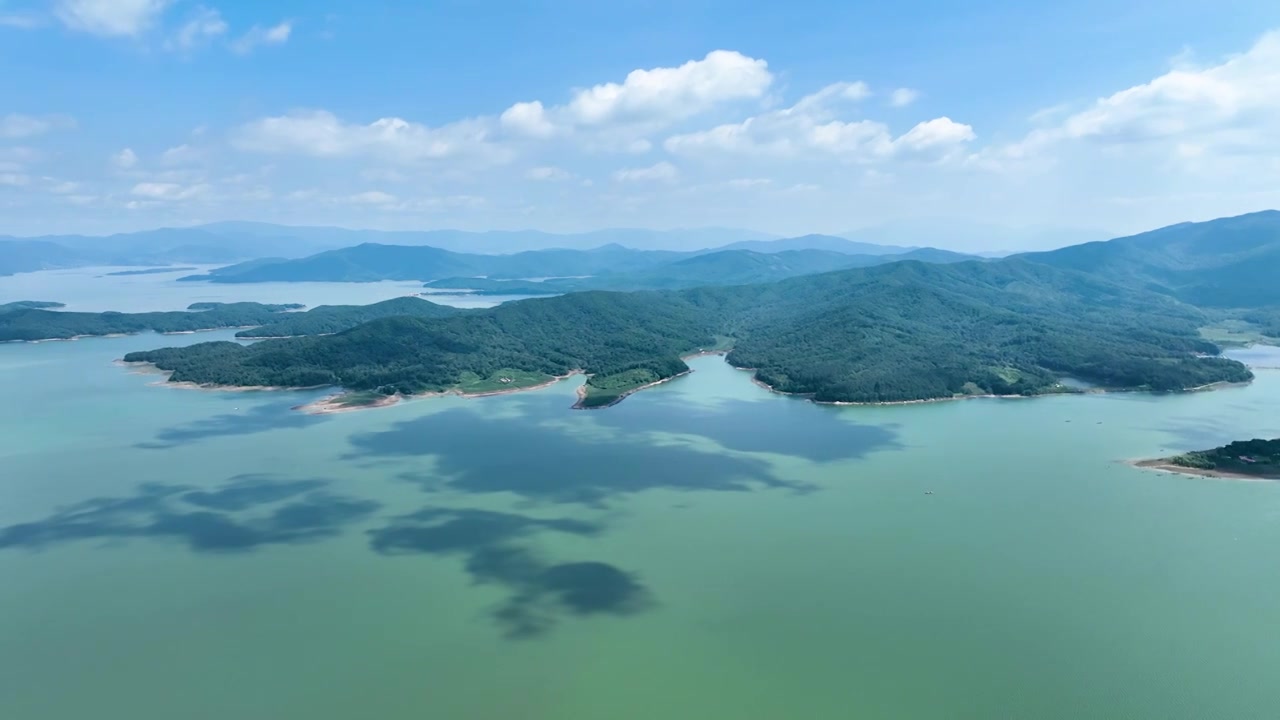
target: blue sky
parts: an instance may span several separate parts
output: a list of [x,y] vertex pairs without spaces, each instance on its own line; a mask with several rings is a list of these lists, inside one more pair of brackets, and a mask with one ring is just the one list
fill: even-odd
[[1004,2],[610,2],[248,2],[244,0],[0,0],[0,233],[108,232],[232,219],[387,228],[536,228],[561,232],[611,227],[737,226],[787,234],[826,232],[927,218],[1016,226],[1105,228],[1119,232],[1280,206],[1280,32],[1280,4],[1254,1]]

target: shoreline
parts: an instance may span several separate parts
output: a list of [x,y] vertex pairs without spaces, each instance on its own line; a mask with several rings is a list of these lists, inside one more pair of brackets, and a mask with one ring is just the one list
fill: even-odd
[[1254,380],[1238,382],[1222,381],[1176,391],[1158,391],[1135,389],[1121,389],[1093,388],[1060,392],[1049,392],[1032,395],[1006,395],[994,394],[960,395],[949,397],[888,401],[821,401],[813,399],[813,393],[793,393],[779,390],[767,384],[756,376],[757,369],[731,366],[736,370],[751,373],[750,379],[752,383],[772,393],[787,397],[801,398],[818,405],[849,407],[883,407],[941,403],[978,399],[1029,400],[1048,397],[1137,393],[1173,395],[1196,392],[1205,392],[1237,387],[1248,387]]
[[1280,476],[1268,475],[1254,475],[1217,470],[1186,467],[1172,463],[1169,458],[1142,460],[1128,460],[1123,462],[1132,467],[1166,473],[1195,477],[1254,482],[1275,482],[1280,481]]
[[[756,377],[757,369],[729,365],[732,369],[750,374],[750,381],[755,385],[777,395],[801,399],[819,405],[843,407],[884,407],[918,405],[980,399],[1027,400],[1047,397],[1123,393],[1174,394],[1211,391],[1228,388],[1249,386],[1253,381],[1235,382],[1221,381],[1178,391],[1166,392],[1099,388],[1033,395],[1009,395],[987,394],[893,401],[818,401],[810,394],[780,391]],[[293,408],[309,414],[326,414],[370,408],[389,407],[403,401],[452,395],[468,398],[489,397],[542,389],[574,376],[586,374],[582,369],[576,369],[568,373],[534,385],[479,392],[466,392],[457,387],[442,391],[388,396],[388,400],[379,399],[370,404],[346,405],[338,402],[339,398],[350,393],[344,390],[316,401]],[[305,391],[333,387],[325,385],[307,387],[203,385],[191,382],[171,382],[166,380],[152,384],[185,389],[234,392],[270,391]],[[570,409],[593,410],[613,407],[632,394],[691,374],[692,367],[678,374],[642,385],[623,392],[606,405],[583,406],[587,390],[586,383],[576,389],[577,399]],[[132,368],[139,374],[172,374],[146,362],[131,363],[116,359],[115,364]],[[729,350],[701,350],[679,356],[682,361],[711,355],[728,356]]]
[[402,403],[420,399],[444,397],[452,395],[468,399],[512,394],[546,388],[581,373],[576,370],[565,375],[554,376],[549,380],[533,385],[482,392],[467,392],[456,388],[444,391],[420,393],[408,395],[399,394],[380,397],[369,403],[357,404],[345,404],[341,402],[342,398],[352,393],[342,391],[303,405],[292,408],[307,414],[320,415],[389,407]]
[[582,404],[587,398],[586,383],[577,388],[578,399],[570,408],[578,410],[599,410],[615,406],[634,393],[692,374],[693,370],[689,369],[678,374],[642,385],[623,392],[610,402],[602,405],[586,406]]
[[[180,335],[192,335],[200,333],[228,330],[241,330],[262,327],[258,325],[245,325],[241,326],[230,326],[192,330],[165,332],[146,330],[135,332],[99,334],[84,334],[67,337],[45,338],[26,340],[17,339],[0,341],[0,343],[15,343],[36,344],[52,342],[68,342],[86,339],[99,339],[135,337],[151,334],[164,337]],[[245,340],[271,339],[269,338],[240,338]]]

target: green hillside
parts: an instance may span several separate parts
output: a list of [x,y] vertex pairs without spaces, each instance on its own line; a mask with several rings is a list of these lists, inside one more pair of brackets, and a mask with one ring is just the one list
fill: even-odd
[[588,372],[588,404],[605,404],[634,387],[684,371],[680,355],[713,345],[721,335],[736,339],[729,362],[757,370],[760,379],[782,391],[809,394],[819,400],[874,402],[941,398],[977,394],[1032,394],[1063,391],[1056,379],[1066,375],[1118,389],[1178,390],[1252,377],[1240,362],[1200,356],[1218,349],[1197,336],[1202,314],[1161,294],[1135,290],[1079,273],[1023,260],[938,265],[908,262],[795,278],[774,284],[636,293],[588,292],[517,302],[443,318],[385,318],[330,336],[265,341],[248,347],[223,342],[130,354],[126,360],[150,362],[173,373],[173,380],[226,385],[330,385],[389,393],[413,393],[457,387],[465,377],[487,377],[504,368],[550,376],[578,369]]
[[414,297],[399,297],[365,306],[347,305],[318,306],[306,312],[280,315],[276,321],[237,333],[237,337],[250,338],[266,338],[329,334],[349,329],[366,322],[386,317],[402,316],[415,317],[443,317],[463,312],[459,309],[433,303]]
[[1165,293],[1191,304],[1209,308],[1251,308],[1280,306],[1280,211],[1273,210],[1197,223],[1184,223],[1129,237],[1068,247],[1050,252],[1026,254],[1019,257],[1060,268],[1077,270],[1119,283]]

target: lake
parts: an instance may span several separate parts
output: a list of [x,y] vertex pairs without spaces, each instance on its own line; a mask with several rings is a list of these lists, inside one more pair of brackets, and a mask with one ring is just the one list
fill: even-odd
[[[1137,469],[1121,462],[1280,433],[1280,371],[1261,370],[1250,386],[1181,395],[1096,395],[875,407],[823,407],[767,392],[714,356],[694,359],[692,373],[599,411],[571,411],[579,377],[533,392],[475,399],[431,398],[360,412],[311,417],[292,410],[323,392],[211,392],[154,386],[159,378],[112,364],[127,351],[231,337],[234,331],[0,345],[0,578],[0,717],[21,720],[223,718],[514,718],[566,720],[664,718],[1273,718],[1280,703],[1280,484],[1185,477]],[[271,301],[305,301],[295,296],[263,297],[260,286],[201,286]],[[67,301],[57,290],[21,294]]]
[[[311,307],[324,304],[368,304],[397,297],[425,292],[423,283],[415,281],[387,281],[366,283],[280,282],[245,284],[222,284],[202,282],[177,282],[178,277],[202,273],[217,266],[201,266],[194,269],[130,276],[109,276],[111,272],[141,269],[130,267],[95,267],[25,273],[0,277],[0,302],[23,300],[54,301],[64,303],[68,311],[99,311],[140,312],[162,310],[180,310],[195,302],[223,302],[300,303]],[[431,292],[429,299],[440,304],[476,308],[488,307],[527,296],[475,296]]]

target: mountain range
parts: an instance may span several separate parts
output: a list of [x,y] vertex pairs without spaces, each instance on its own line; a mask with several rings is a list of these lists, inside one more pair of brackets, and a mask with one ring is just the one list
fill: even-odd
[[221,342],[129,354],[125,360],[151,363],[172,373],[172,380],[218,385],[335,385],[383,396],[449,389],[477,381],[543,380],[577,369],[589,374],[581,405],[605,406],[644,386],[688,371],[680,355],[715,347],[728,349],[728,360],[771,388],[831,402],[893,402],[981,395],[1026,395],[1079,391],[1061,381],[1068,376],[1110,389],[1177,391],[1252,378],[1243,364],[1217,356],[1220,349],[1199,334],[1225,308],[1266,313],[1280,308],[1275,279],[1280,276],[1280,213],[1266,212],[1202,223],[1183,224],[1128,238],[996,260],[935,263],[906,260],[794,277],[772,283],[640,292],[577,292],[435,317],[385,316],[330,335],[267,340],[250,346]]

